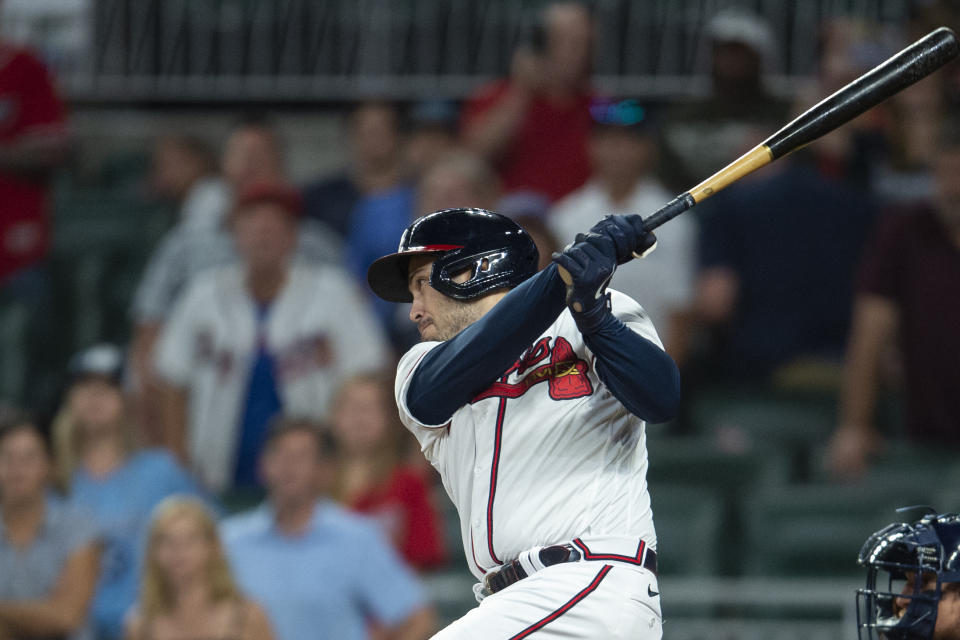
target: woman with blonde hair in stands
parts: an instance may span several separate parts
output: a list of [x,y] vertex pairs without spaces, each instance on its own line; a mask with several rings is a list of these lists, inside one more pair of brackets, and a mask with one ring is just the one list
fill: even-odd
[[374,517],[410,566],[418,570],[432,569],[443,565],[447,559],[440,517],[431,501],[430,486],[419,470],[401,461],[407,432],[398,419],[392,393],[392,383],[386,376],[375,374],[361,374],[348,379],[340,388],[334,400],[331,427],[340,449],[339,475],[332,496],[350,509]]
[[54,444],[58,481],[73,505],[89,512],[95,517],[103,544],[101,569],[91,615],[96,637],[102,640],[118,640],[122,637],[124,616],[136,600],[140,562],[151,512],[164,498],[174,494],[200,494],[199,487],[169,452],[162,449],[137,448],[136,430],[128,417],[127,404],[122,385],[123,353],[117,346],[100,344],[81,351],[72,358],[68,366],[69,386],[53,428]]
[[244,597],[236,585],[219,537],[216,523],[205,504],[194,498],[170,497],[157,506],[151,522],[144,561],[140,600],[128,618],[125,635],[128,640],[272,640],[274,636],[265,612],[259,605]]

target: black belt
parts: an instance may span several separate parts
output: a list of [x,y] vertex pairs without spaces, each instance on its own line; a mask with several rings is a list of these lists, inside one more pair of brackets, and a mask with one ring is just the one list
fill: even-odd
[[[498,592],[528,576],[527,572],[522,566],[519,560],[514,560],[487,574],[484,578],[485,590],[491,594]],[[580,550],[570,544],[547,546],[539,550],[539,557],[541,562],[545,567],[563,563],[580,561],[582,557]],[[647,549],[643,559],[642,566],[657,576],[657,553],[651,549]]]

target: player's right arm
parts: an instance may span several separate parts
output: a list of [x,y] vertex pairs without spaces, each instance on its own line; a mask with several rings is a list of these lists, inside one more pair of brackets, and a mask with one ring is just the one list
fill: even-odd
[[[641,329],[631,327],[613,313],[609,295],[605,290],[617,264],[626,262],[635,251],[651,250],[657,239],[637,223],[640,217],[610,216],[593,227],[590,234],[578,235],[578,241],[554,257],[554,262],[566,270],[570,277],[567,303],[585,343],[595,357],[596,373],[609,391],[632,413],[645,421],[665,422],[676,416],[680,398],[680,377],[676,364],[655,340],[655,336],[643,335]],[[625,320],[632,321],[631,314],[625,314]],[[643,327],[641,322],[631,322],[637,327]]]

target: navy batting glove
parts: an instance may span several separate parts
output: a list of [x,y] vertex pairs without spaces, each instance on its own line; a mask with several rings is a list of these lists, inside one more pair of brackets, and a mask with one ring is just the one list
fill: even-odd
[[603,294],[615,270],[615,259],[588,242],[578,242],[568,247],[561,253],[553,253],[553,259],[557,265],[567,270],[572,278],[572,283],[567,288],[567,304],[574,313],[575,317],[580,314],[586,315],[600,306],[606,307],[607,297]]
[[643,257],[656,246],[656,238],[654,234],[646,230],[641,215],[608,215],[590,229],[588,236],[600,236],[608,239],[615,249],[617,265],[624,264],[636,257]]

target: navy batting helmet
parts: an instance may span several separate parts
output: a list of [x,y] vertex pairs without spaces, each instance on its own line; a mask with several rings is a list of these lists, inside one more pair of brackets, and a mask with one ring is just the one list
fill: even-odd
[[960,580],[960,516],[953,514],[928,514],[913,524],[901,523],[892,524],[870,536],[861,549],[858,560],[868,571],[866,588],[857,591],[858,636],[872,639],[878,637],[891,640],[930,640],[933,636],[941,597],[945,587],[956,588]]
[[[530,235],[509,218],[483,209],[471,208],[458,208],[438,211],[417,219],[403,233],[397,253],[377,259],[368,270],[368,284],[378,296],[391,302],[412,302],[412,296],[408,288],[408,266],[411,258],[418,255],[436,255],[430,278],[430,285],[439,292],[458,300],[470,300],[497,289],[515,287],[537,271],[538,252]],[[470,278],[458,284],[453,277],[470,270]]]

